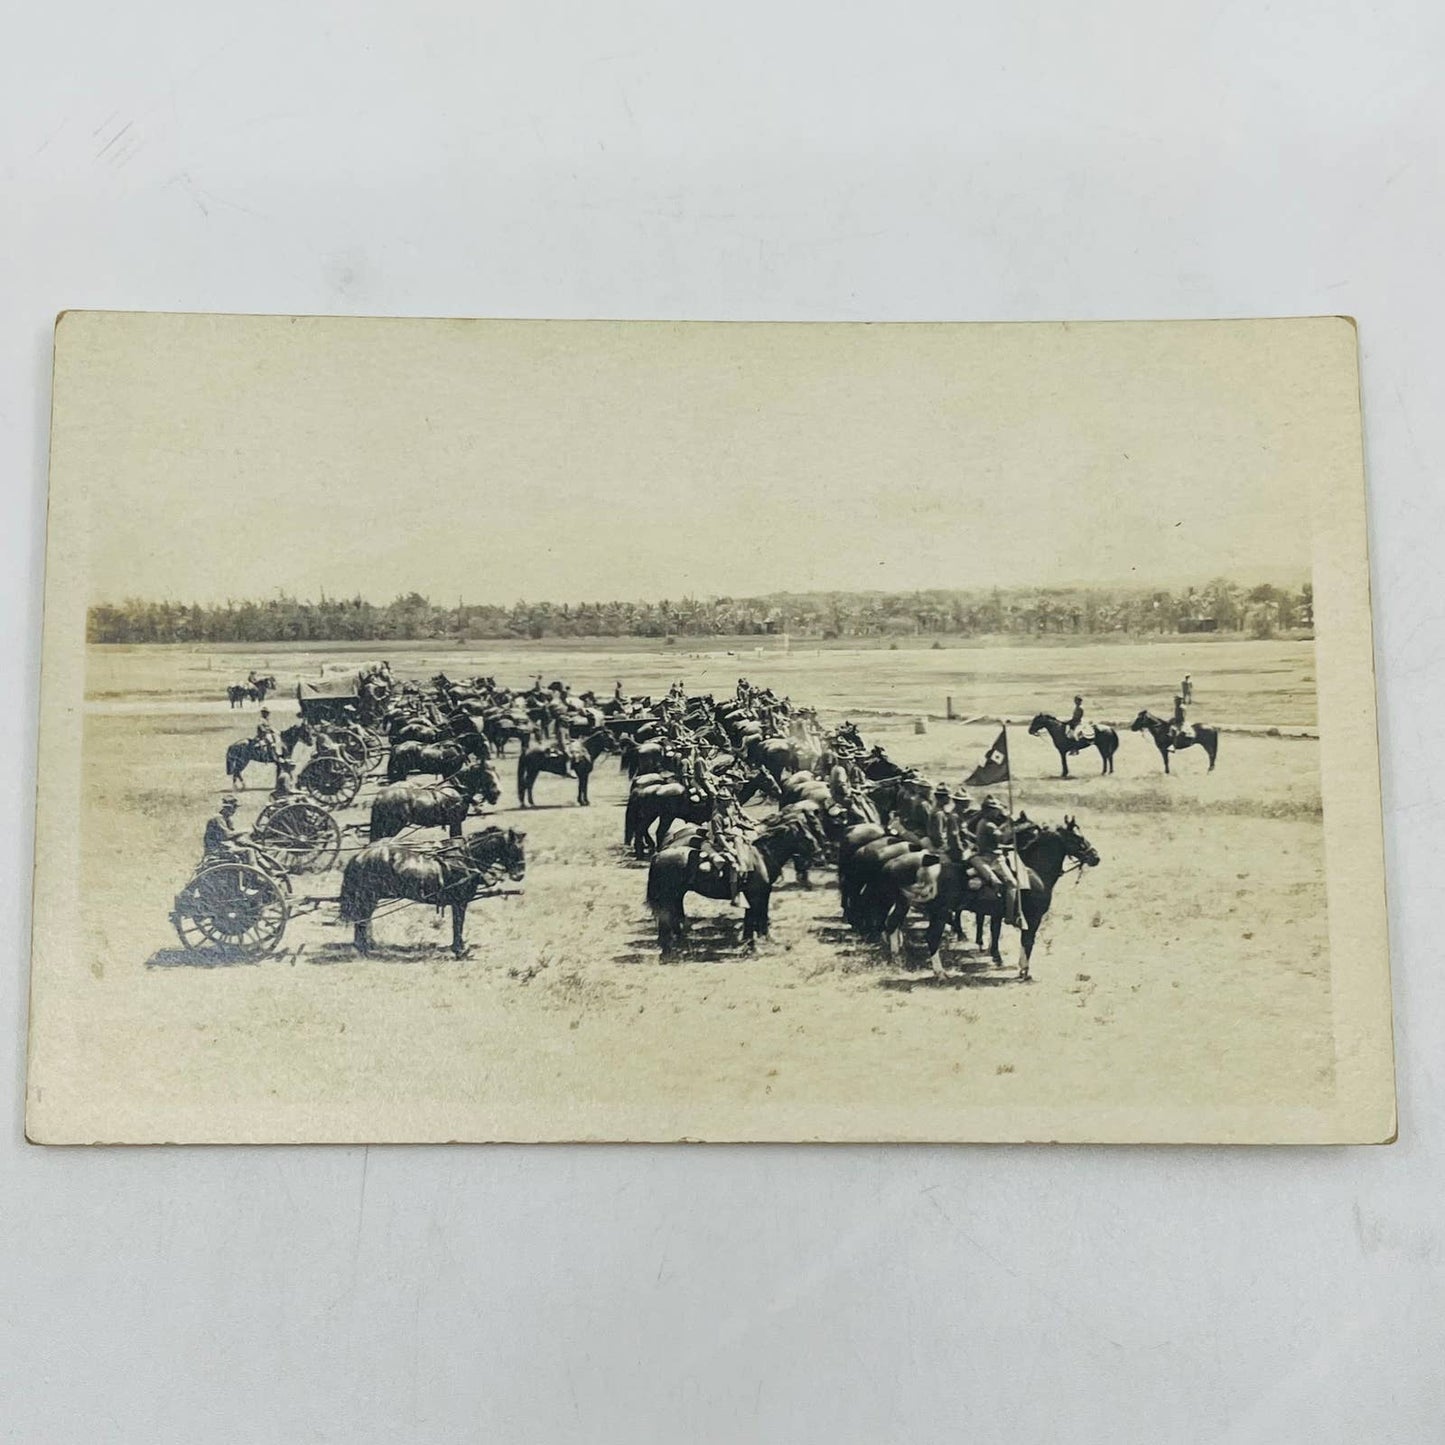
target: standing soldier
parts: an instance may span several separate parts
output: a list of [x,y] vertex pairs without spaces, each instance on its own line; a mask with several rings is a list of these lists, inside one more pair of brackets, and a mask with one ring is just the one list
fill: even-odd
[[1191,674],[1186,673],[1181,684],[1181,696],[1185,705],[1192,705],[1192,695],[1193,691]]

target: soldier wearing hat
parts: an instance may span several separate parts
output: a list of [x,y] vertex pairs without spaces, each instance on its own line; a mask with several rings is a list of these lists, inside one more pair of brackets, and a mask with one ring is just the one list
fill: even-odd
[[262,707],[255,735],[256,742],[266,751],[263,761],[275,762],[280,756],[280,744],[274,727],[271,722],[269,709]]
[[972,859],[974,869],[983,881],[1002,893],[1005,919],[1012,921],[1017,917],[1018,890],[1008,865],[1001,856],[1002,852],[1013,843],[1013,827],[1006,811],[994,795],[990,794],[984,798],[975,833],[975,853]]
[[934,788],[928,822],[927,835],[929,846],[942,856],[956,862],[962,861],[964,853],[960,815],[954,805],[952,795],[947,785],[941,783]]
[[1075,695],[1073,710],[1065,728],[1065,735],[1072,741],[1079,741],[1083,724],[1084,712],[1083,700],[1081,695]]
[[246,845],[251,835],[235,828],[232,821],[239,805],[236,796],[227,793],[221,800],[218,813],[207,821],[203,842],[203,864],[224,861],[240,861],[259,866],[254,850]]

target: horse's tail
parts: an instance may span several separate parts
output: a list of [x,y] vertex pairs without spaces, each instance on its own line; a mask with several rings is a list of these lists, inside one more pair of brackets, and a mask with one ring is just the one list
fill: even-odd
[[369,842],[376,842],[399,833],[409,820],[407,798],[390,794],[384,789],[372,802],[369,827]]
[[1197,729],[1197,731],[1204,749],[1208,757],[1210,771],[1214,769],[1218,749],[1219,737],[1218,729],[1212,728]]
[[525,796],[527,781],[528,748],[524,744],[519,753],[517,772],[517,789],[519,805],[525,805]]
[[365,849],[348,860],[344,872],[339,902],[339,917],[341,922],[352,923],[368,922],[374,909],[377,895],[371,873],[380,861],[369,855],[371,850]]
[[226,754],[226,773],[228,778],[238,778],[249,760],[249,751],[245,742],[238,742],[228,746]]
[[637,822],[637,797],[635,793],[630,793],[626,805],[624,819],[624,846],[632,844],[636,830]]

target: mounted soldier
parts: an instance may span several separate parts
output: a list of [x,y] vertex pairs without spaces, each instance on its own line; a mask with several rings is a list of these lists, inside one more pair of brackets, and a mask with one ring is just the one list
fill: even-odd
[[974,833],[975,852],[971,860],[974,870],[983,882],[1001,893],[1003,904],[1003,917],[1010,922],[1018,919],[1018,890],[1010,865],[1002,856],[1005,850],[1013,847],[1014,835],[1012,821],[1003,807],[993,795],[986,795]]
[[933,850],[953,862],[962,862],[965,856],[965,847],[963,839],[962,819],[946,784],[939,784],[933,791],[933,804],[928,821],[928,843]]
[[1085,731],[1083,698],[1079,695],[1075,695],[1073,710],[1065,728],[1066,737],[1072,742],[1086,741]]
[[281,749],[276,731],[270,720],[269,709],[262,707],[255,735],[256,742],[266,751],[263,761],[278,763],[281,758]]
[[1170,723],[1170,739],[1175,745],[1184,740],[1193,741],[1193,729],[1187,722],[1185,708],[1185,700],[1182,693],[1174,696],[1174,708]]

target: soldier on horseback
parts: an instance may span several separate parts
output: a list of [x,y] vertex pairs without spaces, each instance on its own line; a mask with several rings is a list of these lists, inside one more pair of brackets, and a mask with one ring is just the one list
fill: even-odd
[[1065,727],[1065,735],[1072,742],[1084,741],[1083,735],[1084,723],[1084,709],[1083,700],[1080,695],[1075,695],[1073,710]]
[[1003,903],[1003,917],[1012,922],[1018,918],[1018,890],[1009,865],[1001,855],[1012,846],[1014,837],[1012,822],[1003,807],[993,795],[986,795],[974,835],[975,851],[971,860],[974,870],[983,882],[1001,892]]
[[1186,719],[1185,701],[1182,693],[1174,696],[1174,708],[1170,724],[1170,742],[1176,746],[1182,741],[1193,739],[1193,731]]
[[280,744],[274,727],[271,723],[269,709],[262,707],[255,735],[257,746],[264,754],[262,761],[277,763],[281,756]]
[[939,784],[934,790],[932,808],[929,815],[927,835],[930,847],[942,856],[954,862],[963,862],[965,852],[962,831],[962,819],[946,784]]
[[708,804],[707,831],[708,840],[724,871],[725,885],[730,898],[735,898],[740,887],[742,871],[741,848],[744,841],[741,829],[743,819],[731,794],[719,790],[697,747],[693,744],[689,749],[684,774],[692,790]]

